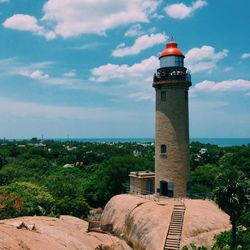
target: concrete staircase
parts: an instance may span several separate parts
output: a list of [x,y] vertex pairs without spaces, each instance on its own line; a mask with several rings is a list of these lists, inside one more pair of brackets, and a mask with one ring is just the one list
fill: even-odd
[[180,243],[182,234],[183,220],[184,222],[185,207],[184,203],[179,203],[181,204],[175,205],[174,206],[172,214],[171,219],[169,226],[167,235],[164,246],[164,250],[179,250],[180,248]]

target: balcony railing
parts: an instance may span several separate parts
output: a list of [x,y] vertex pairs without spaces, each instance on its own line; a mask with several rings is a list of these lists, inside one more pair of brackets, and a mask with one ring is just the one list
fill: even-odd
[[159,196],[157,195],[153,192],[148,191],[146,190],[142,190],[136,187],[132,186],[126,186],[125,193],[128,194],[132,194],[140,197],[141,198],[147,199],[150,200],[157,202],[159,202]]
[[170,67],[166,68],[162,68],[158,69],[156,73],[154,75],[154,80],[153,78],[154,84],[160,81],[169,81],[173,80],[182,81],[186,81],[191,82],[191,76],[190,71],[187,71],[187,69],[183,67]]

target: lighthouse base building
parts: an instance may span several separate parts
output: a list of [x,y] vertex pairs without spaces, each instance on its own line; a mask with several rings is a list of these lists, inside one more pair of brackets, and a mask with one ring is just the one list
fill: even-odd
[[[130,190],[141,190],[141,193],[148,193],[152,185],[156,189],[153,191],[161,196],[174,197],[186,197],[189,190],[189,140],[188,95],[188,90],[191,85],[191,75],[184,66],[184,59],[185,57],[175,42],[171,41],[166,45],[166,49],[162,52],[159,58],[160,62],[160,67],[154,75],[153,81],[153,85],[156,95],[155,145],[155,175],[150,173],[151,181],[146,178],[142,178],[140,173],[130,173]],[[155,184],[150,185],[142,182],[152,182],[152,178]],[[140,187],[146,187],[145,191]]]

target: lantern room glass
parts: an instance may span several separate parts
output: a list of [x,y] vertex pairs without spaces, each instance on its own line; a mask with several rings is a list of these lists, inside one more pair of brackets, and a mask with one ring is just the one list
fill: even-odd
[[182,56],[167,56],[160,58],[160,68],[169,67],[183,67],[184,65],[184,61]]

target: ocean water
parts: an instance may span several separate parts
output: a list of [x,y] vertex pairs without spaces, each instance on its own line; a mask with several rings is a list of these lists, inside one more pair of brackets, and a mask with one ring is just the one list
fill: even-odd
[[[154,138],[56,138],[52,140],[64,142],[65,141],[90,142],[109,143],[115,143],[122,142],[120,143],[133,142],[138,142],[143,143],[150,142],[154,142]],[[191,137],[190,142],[195,142],[195,141],[207,144],[208,143],[216,145],[223,147],[230,146],[237,146],[246,145],[250,144],[250,138],[192,138]]]
[[228,146],[237,146],[246,145],[250,144],[250,138],[191,138],[190,141],[191,142],[197,141],[203,143],[207,144],[208,143],[216,145],[223,147]]

